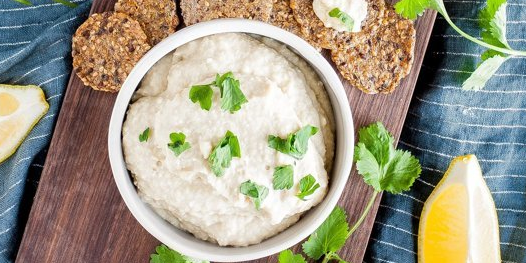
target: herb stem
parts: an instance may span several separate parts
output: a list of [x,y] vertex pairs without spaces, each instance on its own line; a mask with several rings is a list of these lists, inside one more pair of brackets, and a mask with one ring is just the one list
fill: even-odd
[[375,190],[372,195],[365,209],[362,213],[360,217],[356,223],[352,226],[347,237],[347,238],[350,237],[363,222],[368,214],[374,203],[377,196],[379,192]]
[[444,12],[440,12],[445,19],[451,27],[461,35],[471,41],[486,48],[498,51],[509,55],[522,56],[526,56],[526,51],[522,51],[511,49],[504,48],[495,46],[487,43],[476,38],[466,33],[456,26],[450,18],[448,14]]

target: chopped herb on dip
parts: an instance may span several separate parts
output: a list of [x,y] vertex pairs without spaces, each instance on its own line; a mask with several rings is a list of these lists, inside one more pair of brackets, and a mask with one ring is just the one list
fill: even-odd
[[139,140],[140,142],[144,142],[148,140],[149,139],[150,129],[148,126],[139,136]]
[[225,135],[214,149],[208,158],[208,161],[212,171],[218,178],[224,174],[226,168],[230,167],[231,160],[235,157],[241,157],[240,145],[237,137],[231,131],[227,131]]
[[352,17],[351,17],[346,13],[342,11],[338,8],[334,8],[329,12],[329,16],[334,18],[338,18],[348,29],[348,31],[352,31],[352,30],[354,26],[354,21]]
[[308,149],[308,141],[310,137],[314,135],[318,132],[318,128],[310,125],[307,125],[295,133],[288,135],[286,139],[281,138],[273,135],[268,135],[268,146],[271,148],[283,153],[291,156],[299,160],[303,158],[306,153]]
[[170,137],[170,143],[168,143],[168,148],[177,156],[178,156],[185,151],[190,148],[191,148],[191,145],[187,142],[185,142],[186,136],[181,132],[179,133],[171,133],[169,137]]
[[273,176],[273,189],[276,190],[292,189],[294,182],[293,174],[294,172],[294,169],[292,165],[285,165],[283,166],[279,166],[275,167],[274,173]]
[[255,183],[250,180],[248,180],[240,185],[240,191],[242,194],[247,196],[251,198],[254,202],[256,209],[259,210],[263,201],[267,196],[269,191],[268,188],[262,185],[259,185]]
[[211,85],[197,85],[192,87],[190,90],[189,97],[193,103],[195,103],[199,100],[200,107],[204,110],[210,110],[212,103],[213,91],[211,87]]
[[222,75],[218,74],[217,73],[215,81],[209,84],[192,86],[190,90],[189,97],[193,103],[199,102],[201,108],[208,111],[211,107],[213,94],[212,86],[216,86],[220,89],[221,99],[221,109],[233,113],[241,109],[241,105],[248,101],[240,88],[240,84],[239,80],[235,79],[232,72],[228,72]]
[[313,176],[309,174],[301,179],[299,185],[300,192],[297,195],[297,197],[304,201],[305,201],[305,197],[306,197],[313,194],[320,186],[316,181],[316,180]]

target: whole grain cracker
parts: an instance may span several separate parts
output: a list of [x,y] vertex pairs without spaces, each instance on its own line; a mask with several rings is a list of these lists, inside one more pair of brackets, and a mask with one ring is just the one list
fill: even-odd
[[96,90],[115,92],[119,91],[122,84],[132,69],[141,57],[151,48],[147,42],[147,38],[139,23],[125,14],[113,12],[105,12],[100,14],[94,14],[87,19],[77,30],[73,38],[72,51],[73,59],[73,63],[76,73],[86,86],[89,86]]
[[[359,32],[341,32],[325,26],[315,13],[313,9],[313,0],[290,0],[290,7],[292,8],[294,16],[300,25],[301,31],[306,38],[316,45],[326,49],[337,49],[339,44],[344,44],[354,38],[363,38],[368,35],[373,34],[375,30],[377,30],[379,25],[378,18],[383,16],[385,11],[385,4],[384,0],[367,0],[367,18],[362,23],[362,30]],[[339,41],[334,41],[337,39],[342,39]]]
[[375,34],[371,35],[366,39],[355,39],[347,46],[345,46],[331,51],[332,59],[343,76],[353,86],[368,94],[385,93],[383,94],[391,93],[400,83],[403,77],[407,76],[411,69],[414,55],[415,37],[415,29],[412,21],[401,17],[397,14],[392,7],[389,7],[384,17],[380,19],[381,25]]
[[138,21],[148,37],[150,45],[155,45],[172,33],[174,33],[176,28],[179,23],[179,19],[176,12],[176,3],[172,0],[119,0],[115,5],[115,11],[126,14],[132,18]]
[[181,0],[180,4],[185,25],[190,25],[219,18],[244,18],[258,20],[266,22],[269,21],[272,8],[272,0]]
[[322,49],[317,43],[310,41],[310,39],[304,36],[301,31],[300,24],[295,20],[293,12],[290,6],[290,0],[274,0],[273,5],[272,12],[270,18],[270,23],[303,38],[319,51]]

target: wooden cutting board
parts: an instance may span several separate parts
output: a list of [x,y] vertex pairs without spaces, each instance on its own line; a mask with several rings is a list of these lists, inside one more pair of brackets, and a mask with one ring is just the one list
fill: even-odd
[[[127,209],[119,194],[113,179],[107,152],[107,135],[110,116],[116,95],[103,92],[98,92],[84,86],[75,74],[71,74],[69,83],[35,199],[17,258],[17,262],[105,262],[149,262],[149,256],[160,243],[142,228]],[[436,15],[434,12],[428,12],[416,22],[417,37],[414,66],[411,74],[405,78],[400,87],[391,95],[367,95],[347,85],[346,90],[354,120],[355,129],[376,121],[382,121],[398,140],[406,115]],[[354,168],[339,203],[348,213],[350,223],[356,221],[369,199],[373,189],[366,186]],[[371,211],[361,227],[354,233],[340,253],[343,258],[350,262],[362,262],[380,199],[378,198]],[[115,0],[93,0],[92,14],[113,9]],[[257,260],[257,262],[277,262],[276,256]],[[301,246],[297,245],[294,250],[299,251]]]

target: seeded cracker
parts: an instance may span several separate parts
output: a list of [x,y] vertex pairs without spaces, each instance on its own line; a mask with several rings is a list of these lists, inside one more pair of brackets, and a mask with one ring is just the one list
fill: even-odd
[[[346,32],[339,32],[331,28],[325,27],[323,23],[314,12],[312,4],[313,0],[290,0],[290,7],[292,8],[294,16],[300,25],[301,31],[305,37],[316,45],[326,49],[333,49],[337,48],[339,43],[343,44],[353,38],[362,38],[367,35],[374,33],[375,30],[377,30],[379,25],[378,18],[384,15],[385,9],[385,4],[384,0],[366,0],[368,4],[367,7],[368,16],[362,24],[362,30],[356,33]],[[344,39],[341,41],[334,41],[337,39]]]
[[366,40],[352,41],[348,47],[336,49],[331,52],[332,59],[343,76],[349,81],[351,85],[369,94],[384,93],[391,93],[400,83],[402,78],[406,76],[410,71],[413,63],[415,39],[415,31],[412,20],[402,19],[391,6],[381,20],[381,26],[377,32]]
[[85,21],[77,30],[73,38],[73,45],[72,50],[73,60],[73,64],[77,74],[86,86],[91,86],[93,89],[112,92],[117,92],[131,70],[137,62],[150,48],[146,35],[137,21],[122,13],[106,12],[99,14],[94,14]]
[[176,3],[172,0],[119,0],[115,5],[115,11],[129,15],[132,18],[138,21],[148,37],[149,42],[152,46],[158,43],[172,33],[174,33],[179,21],[176,11]]
[[200,22],[207,21],[219,18],[244,18],[258,20],[266,22],[269,21],[272,8],[272,0],[181,0],[181,8],[184,21],[186,25],[191,25]]
[[270,18],[270,23],[303,38],[316,48],[318,51],[322,48],[315,43],[311,41],[302,34],[301,29],[299,24],[294,17],[293,12],[290,6],[290,0],[274,0],[273,5],[272,12]]

